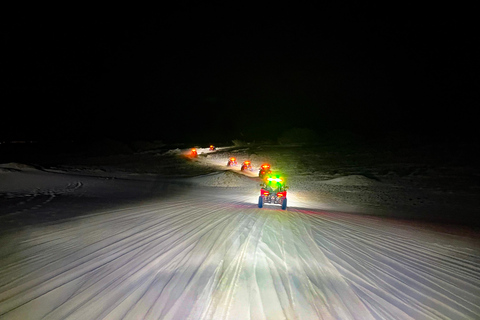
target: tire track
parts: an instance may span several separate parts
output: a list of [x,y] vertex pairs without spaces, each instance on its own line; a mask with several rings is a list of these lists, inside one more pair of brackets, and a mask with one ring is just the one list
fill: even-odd
[[477,318],[480,314],[478,305],[480,268],[476,254],[432,233],[421,233],[418,229],[367,217],[294,209],[283,211],[270,208],[259,209],[248,201],[249,194],[235,189],[235,201],[231,198],[232,191],[219,188],[191,188],[179,195],[159,201],[150,201],[139,205],[98,212],[58,224],[41,226],[23,234],[16,252],[0,256],[0,300],[0,316],[7,319],[31,317],[50,319],[139,319],[319,319],[408,319]]
[[[402,309],[414,318],[440,318],[439,314],[452,318],[475,318],[480,312],[477,302],[480,291],[478,285],[479,268],[474,259],[461,259],[450,256],[445,248],[434,246],[411,235],[416,230],[408,230],[404,236],[396,230],[392,230],[384,227],[376,233],[371,232],[372,224],[364,227],[353,216],[351,222],[340,218],[335,221],[331,218],[320,217],[316,219],[308,217],[315,231],[322,235],[317,242],[328,257],[358,292],[367,305],[372,305],[372,297],[388,302],[387,307],[394,309],[395,305],[402,305]],[[370,288],[375,294],[366,294],[363,288]],[[389,310],[374,311],[383,314]],[[372,285],[383,289],[379,291],[373,288]],[[391,238],[392,233],[397,237]]]

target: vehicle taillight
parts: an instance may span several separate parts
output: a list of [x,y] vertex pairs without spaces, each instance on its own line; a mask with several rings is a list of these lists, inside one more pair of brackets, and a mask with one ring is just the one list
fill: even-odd
[[263,192],[264,195],[268,195],[270,193],[266,191]]
[[278,198],[279,197],[282,197],[283,195],[283,193],[277,193]]

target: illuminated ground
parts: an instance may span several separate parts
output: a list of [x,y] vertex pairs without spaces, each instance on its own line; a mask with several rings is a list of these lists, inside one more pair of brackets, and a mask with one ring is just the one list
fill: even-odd
[[[208,167],[210,174],[187,178],[160,178],[154,175],[133,175],[97,170],[43,171],[16,164],[3,165],[0,174],[2,241],[0,260],[0,316],[6,319],[317,319],[472,319],[480,318],[480,267],[478,238],[461,233],[461,228],[442,230],[423,222],[393,219],[385,217],[385,204],[375,216],[364,215],[374,202],[348,193],[371,193],[376,189],[387,190],[392,182],[372,180],[364,175],[353,174],[312,181],[290,173],[289,209],[283,212],[278,206],[256,207],[259,183],[254,174],[241,175],[225,170],[224,161],[230,154],[220,152],[201,157],[192,165]],[[398,199],[410,194],[399,192]],[[245,154],[238,150],[239,160]]]

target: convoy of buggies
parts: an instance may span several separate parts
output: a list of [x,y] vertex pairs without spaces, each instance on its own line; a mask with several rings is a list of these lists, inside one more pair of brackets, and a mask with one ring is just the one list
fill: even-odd
[[[258,207],[263,208],[264,204],[276,204],[281,205],[282,210],[286,210],[287,206],[287,190],[288,188],[285,184],[285,178],[278,172],[271,171],[271,166],[267,163],[263,163],[259,169],[259,176],[262,180],[260,194],[258,201]],[[241,167],[241,171],[254,171],[250,160],[245,160]],[[238,162],[235,157],[229,157],[227,164],[228,167],[236,166]]]
[[[259,169],[259,176],[262,180],[261,186],[260,195],[258,199],[258,207],[263,208],[264,204],[277,204],[281,206],[282,210],[286,210],[287,206],[287,190],[288,188],[285,184],[285,177],[281,173],[271,170],[271,166],[267,163],[263,163]],[[241,171],[247,171],[245,170],[254,171],[250,160],[247,160],[242,163]],[[231,157],[228,161],[227,166],[236,165],[237,161],[235,157]]]
[[[276,171],[272,171],[270,164],[266,163],[263,163],[258,170],[258,177],[262,180],[260,194],[258,198],[258,208],[263,208],[265,204],[280,205],[282,210],[286,210],[287,206],[287,192],[288,186],[285,185],[285,177],[280,173]],[[250,160],[244,160],[240,169],[240,170],[253,172],[254,170]],[[227,162],[227,167],[235,167],[239,165],[236,157],[230,157]],[[194,158],[198,157],[197,149],[192,148],[190,152],[190,157]],[[209,150],[212,151],[216,150],[215,146],[210,145]]]

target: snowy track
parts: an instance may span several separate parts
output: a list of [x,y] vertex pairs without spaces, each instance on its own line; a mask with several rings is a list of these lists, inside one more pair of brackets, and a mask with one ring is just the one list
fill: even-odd
[[[273,205],[259,210],[252,201],[257,196],[245,188],[214,188],[189,186],[182,193],[167,198],[103,211],[53,225],[41,225],[5,235],[2,240],[9,250],[3,249],[0,261],[0,318],[9,319],[478,319],[480,315],[480,264],[478,246],[466,239],[423,230],[413,225],[369,217],[294,208],[284,211]],[[56,199],[44,204],[43,210],[56,207]],[[92,185],[87,181],[81,185],[84,195]]]

